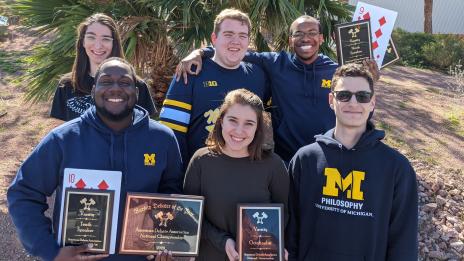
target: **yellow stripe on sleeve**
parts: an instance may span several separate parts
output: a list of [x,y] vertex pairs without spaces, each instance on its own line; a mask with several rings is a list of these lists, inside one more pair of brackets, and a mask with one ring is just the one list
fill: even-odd
[[168,127],[174,130],[185,133],[187,132],[187,127],[186,127],[176,124],[164,121],[159,121],[159,123],[163,124]]
[[191,110],[192,106],[190,104],[174,100],[166,99],[165,100],[163,104],[164,105],[170,105],[178,107],[189,110]]

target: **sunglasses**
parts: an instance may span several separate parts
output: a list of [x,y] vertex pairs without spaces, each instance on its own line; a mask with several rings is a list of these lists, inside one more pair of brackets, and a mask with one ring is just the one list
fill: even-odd
[[354,93],[349,91],[344,90],[342,91],[333,91],[334,95],[335,95],[335,99],[341,102],[349,102],[351,99],[352,95],[355,95],[356,99],[358,103],[368,103],[370,102],[373,95],[372,92],[366,91],[359,91]]

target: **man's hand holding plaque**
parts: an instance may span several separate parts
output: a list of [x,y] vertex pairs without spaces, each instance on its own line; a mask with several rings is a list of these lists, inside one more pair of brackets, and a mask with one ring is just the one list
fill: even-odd
[[67,188],[65,191],[65,198],[62,233],[61,238],[63,243],[63,247],[69,246],[90,245],[86,252],[101,253],[109,253],[109,247],[111,227],[112,224],[111,219],[113,204],[114,191],[106,190],[82,189],[77,189]]

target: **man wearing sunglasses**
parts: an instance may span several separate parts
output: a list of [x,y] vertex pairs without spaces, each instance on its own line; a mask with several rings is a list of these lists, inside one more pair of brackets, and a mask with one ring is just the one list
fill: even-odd
[[[259,65],[266,72],[270,80],[272,97],[272,122],[274,130],[275,150],[287,163],[298,149],[305,145],[312,143],[316,134],[321,134],[335,126],[335,116],[329,106],[327,97],[330,91],[331,79],[338,65],[329,58],[319,52],[320,47],[324,40],[319,21],[313,17],[304,15],[296,19],[290,26],[288,42],[292,52],[283,51],[277,52],[247,52],[243,60]],[[202,56],[210,57],[214,54],[214,50],[210,48],[205,48],[200,50],[196,50],[181,61],[176,70],[177,81],[182,76],[185,82],[187,78],[186,73],[196,74],[201,70]],[[378,70],[374,61],[366,61],[365,64],[370,67],[378,79]],[[191,64],[196,64],[196,71],[191,70]]]
[[375,99],[372,76],[362,65],[348,64],[337,69],[332,80],[332,87],[329,96],[330,107],[334,110],[336,118],[335,127],[324,134],[316,136],[316,142],[300,149],[290,161],[289,172],[291,179],[291,188],[289,206],[291,219],[288,226],[287,237],[287,248],[289,252],[289,260],[309,261],[316,260],[339,260],[348,261],[363,260],[370,261],[391,260],[400,261],[418,260],[417,226],[418,222],[418,198],[415,172],[407,159],[398,152],[381,142],[385,135],[384,131],[376,130],[368,119],[375,106]]

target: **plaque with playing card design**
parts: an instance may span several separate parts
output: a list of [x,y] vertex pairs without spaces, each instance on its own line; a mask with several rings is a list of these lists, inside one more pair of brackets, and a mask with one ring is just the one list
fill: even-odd
[[[91,190],[98,190],[103,192],[109,190],[114,191],[114,197],[112,197],[112,210],[110,211],[110,215],[112,224],[118,224],[121,187],[122,173],[121,171],[113,171],[89,169],[85,169],[65,168],[62,180],[61,207],[60,205],[59,224],[57,234],[62,236],[63,232],[62,230],[64,219],[63,221],[65,205],[65,193],[67,188],[79,189],[88,191]],[[118,226],[115,225],[111,227],[111,232],[109,242],[109,254],[116,254],[116,239]],[[63,245],[62,238],[58,236],[57,240],[59,245]]]
[[335,31],[337,51],[338,60],[340,65],[351,63],[361,63],[364,59],[373,59],[370,25],[369,20],[363,20],[359,21],[341,24],[336,25],[336,29]]
[[92,242],[93,246],[88,252],[101,253],[109,253],[109,248],[112,220],[111,218],[112,214],[114,191],[108,190],[82,189],[78,189],[66,188],[65,192],[63,218],[63,226],[61,230],[61,242],[63,242],[63,246],[87,244]]
[[203,213],[204,198],[200,196],[165,194],[143,193],[127,193],[119,254],[126,254],[149,255],[165,250],[171,251],[174,256],[197,256],[199,250],[200,236]]
[[284,245],[283,214],[283,204],[239,204],[237,207],[237,214],[238,218],[237,225],[237,240],[236,242],[239,254],[239,260],[269,260],[280,261],[284,260]]
[[382,64],[381,69],[399,60],[399,58],[400,58],[394,43],[392,39],[390,39],[388,44],[387,48]]

